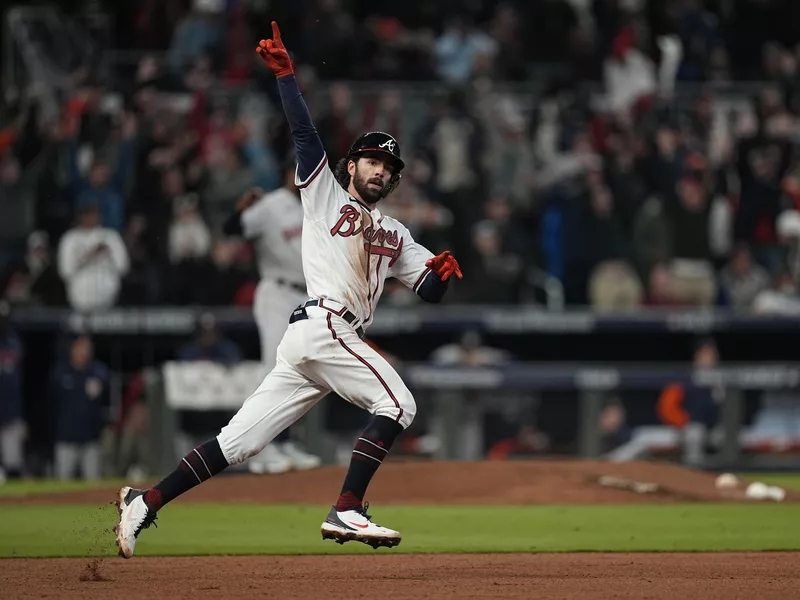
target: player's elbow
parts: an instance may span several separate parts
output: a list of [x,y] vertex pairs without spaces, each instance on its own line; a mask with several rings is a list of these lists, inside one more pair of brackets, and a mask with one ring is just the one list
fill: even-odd
[[420,285],[417,290],[417,293],[422,300],[426,302],[435,304],[441,302],[448,288],[448,283],[443,281],[433,273],[430,273]]

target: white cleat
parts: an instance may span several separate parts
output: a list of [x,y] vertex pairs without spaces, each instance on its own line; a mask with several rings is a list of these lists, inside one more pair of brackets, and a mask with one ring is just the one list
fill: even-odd
[[157,517],[156,511],[151,509],[144,501],[145,490],[134,489],[127,486],[120,489],[118,493],[117,507],[119,512],[119,523],[114,529],[119,556],[128,559],[134,555],[134,549],[139,533],[154,523]]
[[285,455],[277,445],[273,443],[266,446],[261,453],[251,458],[248,464],[248,468],[251,473],[258,474],[278,474],[287,472],[292,469],[292,463],[289,458]]
[[332,539],[338,543],[343,544],[348,541],[359,541],[376,549],[380,547],[394,547],[400,544],[402,537],[399,532],[380,526],[372,522],[366,511],[370,505],[366,502],[363,508],[338,512],[333,506],[321,528],[322,539]]
[[290,441],[281,444],[280,449],[283,455],[290,461],[292,468],[301,471],[314,469],[320,467],[322,463],[320,457],[307,453],[294,443]]

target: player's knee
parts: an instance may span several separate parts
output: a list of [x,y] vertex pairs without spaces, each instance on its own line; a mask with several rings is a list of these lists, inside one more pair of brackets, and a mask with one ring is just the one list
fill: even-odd
[[417,406],[413,396],[409,392],[407,399],[401,404],[402,412],[399,422],[406,430],[411,425],[416,415],[417,410]]
[[409,427],[413,421],[416,414],[416,403],[412,395],[407,389],[400,393],[396,393],[392,396],[388,396],[380,400],[375,412],[376,415],[385,416],[391,418],[396,421],[405,429]]

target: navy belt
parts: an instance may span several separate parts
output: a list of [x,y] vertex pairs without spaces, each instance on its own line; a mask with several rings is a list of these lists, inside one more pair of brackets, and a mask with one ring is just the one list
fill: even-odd
[[[298,306],[292,313],[289,319],[289,324],[295,323],[297,321],[307,319],[308,317],[306,310],[307,307],[320,307],[320,300],[318,299],[312,299]],[[352,312],[345,308],[341,314],[337,311],[335,311],[324,306],[322,308],[342,318],[350,325],[357,321],[357,317]],[[363,339],[364,335],[364,331],[362,326],[360,326],[354,330],[359,338]]]

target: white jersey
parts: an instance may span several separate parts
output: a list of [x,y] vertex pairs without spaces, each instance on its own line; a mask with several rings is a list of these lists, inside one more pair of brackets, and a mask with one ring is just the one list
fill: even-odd
[[301,203],[296,194],[284,187],[266,194],[251,206],[242,212],[241,219],[244,237],[252,241],[254,245],[259,273],[262,279],[282,280],[297,285],[304,286],[303,265],[301,257],[301,237],[303,225],[303,211]]
[[[89,311],[107,309],[113,306],[121,288],[121,279],[129,271],[129,257],[124,243],[118,232],[110,228],[98,226],[93,228],[76,227],[66,232],[62,238],[58,249],[57,260],[59,274],[66,284],[67,295],[71,306],[79,311]],[[97,254],[90,254],[100,244],[105,244],[107,251]]]
[[381,214],[377,208],[371,209],[352,197],[337,182],[324,156],[314,173],[305,181],[295,180],[301,193],[304,216],[302,240],[302,261],[309,295],[314,298],[330,299],[347,306],[356,316],[365,329],[372,321],[375,309],[384,287],[385,278],[394,277],[416,292],[431,270],[424,265],[434,254],[415,242],[406,227],[393,218]]

